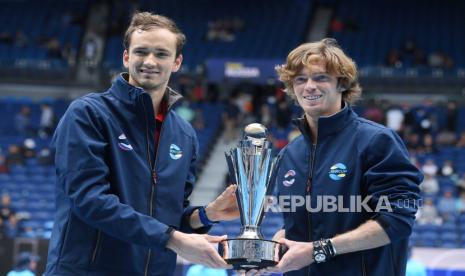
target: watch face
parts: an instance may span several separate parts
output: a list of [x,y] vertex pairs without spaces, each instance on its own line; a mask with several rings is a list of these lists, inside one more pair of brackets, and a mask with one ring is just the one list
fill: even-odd
[[315,261],[318,262],[324,262],[326,259],[326,255],[321,253],[319,253],[315,255]]

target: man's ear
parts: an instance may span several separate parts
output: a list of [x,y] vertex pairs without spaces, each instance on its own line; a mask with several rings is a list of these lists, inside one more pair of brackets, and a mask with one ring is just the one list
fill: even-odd
[[176,72],[180,69],[183,59],[183,58],[182,54],[179,54],[178,57],[176,57],[173,68],[172,67],[172,72]]
[[337,87],[337,91],[341,93],[342,93],[347,90],[347,89],[343,83],[342,83],[341,79],[338,79]]
[[129,68],[128,67],[129,54],[127,50],[124,50],[123,55],[123,64],[125,68]]

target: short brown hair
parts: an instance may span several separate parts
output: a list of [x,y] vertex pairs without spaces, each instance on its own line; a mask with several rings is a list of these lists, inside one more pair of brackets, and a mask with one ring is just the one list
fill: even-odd
[[130,24],[128,28],[125,33],[124,42],[123,42],[125,50],[129,50],[129,48],[131,41],[131,37],[133,32],[138,29],[143,30],[148,30],[152,28],[161,28],[166,29],[170,31],[175,34],[177,38],[176,45],[176,56],[180,55],[186,42],[186,38],[174,21],[167,17],[161,15],[155,14],[148,12],[136,12],[133,16]]
[[309,66],[310,64],[321,63],[325,65],[328,72],[337,76],[339,84],[344,88],[342,99],[351,104],[360,98],[362,91],[357,78],[357,70],[355,62],[344,53],[337,43],[336,39],[326,38],[319,41],[311,43],[305,43],[299,46],[290,52],[287,58],[286,63],[275,67],[280,79],[284,84],[288,95],[295,100],[296,98],[292,83],[294,78],[302,70],[304,66]]

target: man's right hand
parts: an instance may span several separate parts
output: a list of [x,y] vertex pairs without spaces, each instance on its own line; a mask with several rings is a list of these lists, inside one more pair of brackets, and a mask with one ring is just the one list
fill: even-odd
[[220,268],[231,269],[233,266],[228,265],[212,245],[212,243],[217,243],[227,238],[227,236],[216,236],[193,234],[186,234],[178,231],[174,231],[166,246],[183,258],[193,263],[203,265],[214,268]]
[[281,239],[281,238],[285,238],[285,231],[286,230],[282,229],[278,231],[277,231],[273,237],[272,239],[273,241],[277,241]]

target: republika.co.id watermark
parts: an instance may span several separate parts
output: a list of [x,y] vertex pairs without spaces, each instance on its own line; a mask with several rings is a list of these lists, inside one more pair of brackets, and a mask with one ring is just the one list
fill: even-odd
[[265,212],[295,212],[299,208],[304,208],[309,212],[339,212],[346,213],[369,212],[393,212],[393,208],[412,208],[417,209],[422,207],[422,199],[398,199],[393,201],[387,196],[382,196],[375,198],[371,195],[363,197],[359,195],[347,196],[321,195],[312,200],[310,195],[305,196],[293,195],[281,195],[279,196],[267,196],[265,208]]

